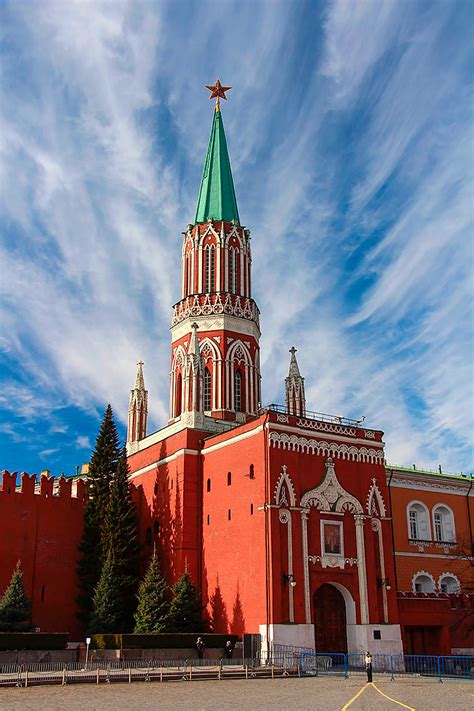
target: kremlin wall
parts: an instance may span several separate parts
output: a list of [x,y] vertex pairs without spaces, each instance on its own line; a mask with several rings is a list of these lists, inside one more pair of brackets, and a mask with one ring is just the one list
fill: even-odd
[[[218,81],[212,90],[217,99],[194,222],[183,232],[181,296],[172,313],[170,368],[170,408],[167,426],[156,432],[147,434],[148,394],[141,360],[130,396],[127,442],[131,486],[139,520],[140,540],[147,560],[156,546],[167,582],[172,585],[186,570],[201,593],[203,605],[217,632],[260,634],[263,648],[277,643],[326,651],[434,654],[474,653],[473,480],[467,477],[386,466],[382,431],[357,421],[309,411],[295,349],[291,347],[284,406],[261,406],[260,336],[259,309],[252,296],[250,232],[240,221],[219,101],[226,93]],[[27,592],[32,598],[32,623],[43,631],[69,632],[71,641],[85,637],[76,617],[76,567],[88,477],[54,479],[43,472],[38,483],[34,476],[3,473],[0,488],[0,516],[4,533],[0,540],[0,593],[6,588],[17,560],[21,560]],[[218,618],[212,603],[217,597],[222,600]]]

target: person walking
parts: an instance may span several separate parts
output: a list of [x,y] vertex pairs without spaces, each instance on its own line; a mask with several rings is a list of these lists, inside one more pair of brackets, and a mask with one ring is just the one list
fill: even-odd
[[201,637],[198,637],[196,641],[195,645],[199,659],[203,659],[205,647],[205,644]]
[[372,657],[371,653],[367,650],[365,654],[365,663],[367,675],[367,681],[368,683],[372,683]]

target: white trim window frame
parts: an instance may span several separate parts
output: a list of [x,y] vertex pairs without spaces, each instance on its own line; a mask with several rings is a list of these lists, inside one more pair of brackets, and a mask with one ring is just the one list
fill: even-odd
[[[323,558],[334,557],[344,559],[344,547],[343,526],[343,522],[338,520],[322,519],[320,521],[321,552],[321,557]],[[327,543],[325,535],[325,525],[339,527],[338,539],[339,545],[339,552],[335,552],[330,550],[326,550],[326,541]]]
[[[408,503],[406,508],[407,526],[408,539],[413,540],[430,542],[432,541],[430,516],[429,510],[425,503],[419,500],[413,500]],[[412,522],[415,523],[415,517],[411,518],[410,516],[411,512],[416,513],[416,521],[415,528],[417,529],[412,531]],[[416,538],[413,539],[412,532],[417,534]]]
[[454,515],[452,509],[444,503],[437,503],[432,509],[433,530],[436,543],[454,543],[456,539]]

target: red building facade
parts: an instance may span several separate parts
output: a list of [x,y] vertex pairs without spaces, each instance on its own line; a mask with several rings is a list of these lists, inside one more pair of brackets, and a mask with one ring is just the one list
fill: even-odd
[[[474,645],[467,632],[459,645],[470,612],[468,592],[472,582],[472,491],[465,479],[385,468],[383,432],[361,426],[363,422],[309,412],[294,347],[291,351],[284,407],[261,407],[259,310],[252,297],[250,231],[240,223],[220,108],[217,103],[194,222],[183,235],[181,300],[173,308],[170,371],[170,407],[167,427],[147,436],[148,399],[141,361],[130,397],[127,443],[131,476],[139,519],[141,541],[151,554],[155,544],[170,585],[186,570],[201,592],[203,605],[215,632],[261,633],[264,645],[275,643],[316,648],[327,652],[364,651],[381,652],[422,651],[449,653],[451,647],[466,649]],[[10,543],[0,541],[0,587],[5,587],[18,557],[22,560],[27,588],[33,599],[33,621],[44,629],[81,635],[75,616],[77,546],[81,536],[84,489],[81,481],[74,496],[63,479],[58,486],[43,476],[39,492],[25,474],[22,490],[15,490],[13,475],[4,474],[0,494],[0,515],[17,534]],[[43,579],[58,579],[53,605],[44,606]],[[464,601],[463,612],[456,613],[453,600]],[[468,548],[459,551],[461,539]]]

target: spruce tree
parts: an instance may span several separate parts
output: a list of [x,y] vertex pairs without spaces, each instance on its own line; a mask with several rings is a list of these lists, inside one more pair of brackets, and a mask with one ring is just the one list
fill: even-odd
[[90,463],[88,477],[89,495],[84,512],[84,525],[83,534],[79,548],[80,556],[77,569],[79,581],[79,594],[77,600],[79,608],[78,618],[87,625],[92,609],[92,599],[100,576],[103,557],[102,542],[102,530],[110,495],[110,486],[116,471],[120,452],[118,435],[111,406],[107,405]]
[[107,556],[112,550],[115,558],[115,591],[117,596],[121,598],[121,607],[123,614],[121,621],[121,632],[131,631],[133,624],[133,615],[136,605],[136,591],[138,579],[139,549],[136,511],[132,499],[129,480],[129,471],[125,446],[122,451],[117,465],[117,469],[110,488],[110,498],[106,509],[102,534],[102,541],[103,555]]
[[168,631],[168,616],[170,604],[169,588],[161,572],[156,552],[155,550],[146,573],[140,584],[138,592],[138,605],[135,614],[135,633],[151,633],[164,632]]
[[26,594],[23,581],[23,573],[21,569],[20,561],[18,561],[14,571],[9,585],[0,601],[0,630],[5,631],[24,631],[29,629],[29,620],[31,613],[31,603]]
[[199,594],[193,585],[187,573],[184,573],[173,587],[172,592],[173,599],[169,611],[168,619],[170,631],[175,632],[199,632],[204,631],[205,626],[202,617],[202,607]]
[[93,600],[93,609],[90,618],[88,629],[88,634],[96,634],[119,633],[123,631],[122,626],[122,622],[124,615],[123,597],[117,593],[116,581],[118,571],[114,552],[111,548],[108,552],[103,565],[101,574],[94,593]]

